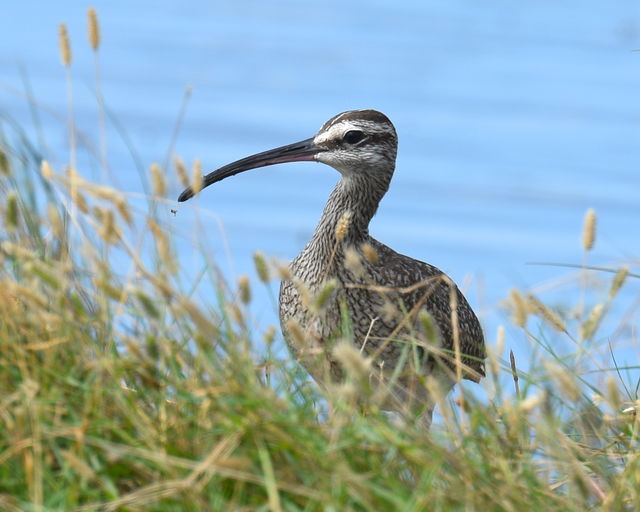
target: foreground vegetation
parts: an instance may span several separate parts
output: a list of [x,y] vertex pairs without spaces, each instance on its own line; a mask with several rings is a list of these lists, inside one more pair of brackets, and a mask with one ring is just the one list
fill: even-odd
[[[490,338],[486,396],[477,399],[469,385],[439,405],[441,416],[430,433],[413,421],[403,421],[369,406],[363,415],[355,379],[321,391],[287,355],[275,330],[257,333],[249,314],[252,286],[244,277],[237,286],[226,284],[203,254],[201,277],[213,290],[208,303],[197,298],[175,255],[173,236],[157,212],[166,210],[163,171],[152,165],[147,209],[135,209],[121,192],[86,181],[73,167],[65,171],[53,169],[19,132],[4,125],[0,142],[0,207],[4,229],[0,237],[0,511],[73,510],[217,510],[326,511],[429,510],[640,510],[640,467],[638,397],[638,368],[624,368],[616,363],[617,344],[638,351],[637,312],[616,318],[620,290],[639,283],[633,269],[583,270],[574,287],[575,303],[554,309],[525,291],[511,291],[504,304],[509,312],[508,338],[522,337],[538,349],[525,374],[506,355],[505,328]],[[589,213],[585,228],[584,251],[592,249],[595,217]],[[589,355],[610,343],[608,365]],[[263,260],[258,257],[259,275],[267,281]],[[179,176],[189,175],[178,162]]]

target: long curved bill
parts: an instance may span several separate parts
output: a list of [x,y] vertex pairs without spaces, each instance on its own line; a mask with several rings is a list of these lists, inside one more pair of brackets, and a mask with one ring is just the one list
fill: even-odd
[[[226,178],[248,170],[272,165],[282,163],[304,161],[313,161],[316,154],[322,150],[314,143],[313,137],[305,140],[259,153],[239,160],[224,166],[204,176],[202,183],[201,190],[212,184],[220,181]],[[178,201],[183,202],[194,196],[194,192],[192,188],[188,187],[179,196]]]

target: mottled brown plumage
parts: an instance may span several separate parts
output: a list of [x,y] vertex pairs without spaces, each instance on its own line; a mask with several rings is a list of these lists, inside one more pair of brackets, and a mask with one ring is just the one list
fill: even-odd
[[[452,281],[436,267],[396,252],[369,236],[368,226],[389,186],[394,171],[397,148],[397,137],[393,125],[385,115],[373,110],[345,111],[326,122],[315,137],[243,159],[223,167],[203,178],[205,186],[248,169],[291,161],[314,160],[328,164],[340,172],[342,177],[331,194],[312,238],[290,267],[291,277],[282,281],[280,292],[280,318],[285,338],[293,354],[320,383],[343,377],[343,367],[334,359],[331,345],[345,333],[344,312],[350,320],[351,341],[366,355],[372,358],[371,380],[377,382],[393,380],[384,406],[390,409],[420,411],[429,423],[434,403],[425,385],[425,376],[435,377],[444,393],[448,392],[459,376],[478,382],[484,375],[485,348],[483,334],[478,319],[462,294]],[[314,299],[326,285],[328,280],[335,288],[321,307],[315,307]],[[425,333],[425,311],[436,335]],[[194,194],[189,188],[180,195],[180,202],[188,199]]]

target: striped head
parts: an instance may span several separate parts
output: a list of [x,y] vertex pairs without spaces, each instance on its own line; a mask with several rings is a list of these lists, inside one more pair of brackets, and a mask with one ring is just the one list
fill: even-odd
[[[204,176],[200,189],[227,178],[248,170],[286,162],[315,161],[324,163],[336,169],[345,177],[357,175],[374,177],[388,183],[394,171],[397,151],[397,136],[391,121],[383,114],[374,110],[354,110],[339,114],[326,122],[314,137],[249,156],[226,165]],[[182,202],[190,199],[196,192],[189,186],[177,199]]]
[[314,143],[320,151],[314,156],[316,160],[331,166],[346,176],[352,173],[374,173],[393,174],[397,152],[397,136],[393,124],[383,113],[373,110],[352,110],[336,115],[324,124],[313,139]]

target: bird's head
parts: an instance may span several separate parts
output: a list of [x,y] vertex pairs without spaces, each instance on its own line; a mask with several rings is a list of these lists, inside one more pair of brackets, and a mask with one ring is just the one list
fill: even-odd
[[374,110],[354,110],[339,114],[325,123],[313,139],[313,143],[317,146],[318,150],[314,159],[331,166],[346,176],[356,173],[393,173],[397,151],[397,137],[393,124],[384,114]]
[[[384,114],[374,110],[354,110],[338,114],[324,124],[314,137],[247,157],[222,167],[203,177],[202,188],[244,171],[281,163],[303,161],[316,161],[324,163],[336,169],[346,178],[356,175],[371,175],[389,180],[394,170],[397,151],[397,136],[392,123]],[[179,196],[178,201],[186,201],[195,195],[190,186]]]

